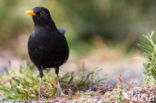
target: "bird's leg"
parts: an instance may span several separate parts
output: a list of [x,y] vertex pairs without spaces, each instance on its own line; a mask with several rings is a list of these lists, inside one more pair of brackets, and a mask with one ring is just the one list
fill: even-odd
[[39,70],[40,82],[40,84],[38,94],[38,100],[39,102],[42,94],[41,93],[42,80],[43,75],[43,71],[41,70]]
[[57,76],[57,96],[64,96],[65,95],[62,90],[59,80],[59,74],[58,76],[59,72],[59,68],[55,68],[55,72]]

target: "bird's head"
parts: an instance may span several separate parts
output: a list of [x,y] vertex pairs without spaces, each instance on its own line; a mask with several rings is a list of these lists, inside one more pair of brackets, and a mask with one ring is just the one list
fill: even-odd
[[51,23],[52,21],[49,10],[43,7],[37,7],[33,8],[33,10],[27,11],[26,10],[26,14],[31,15],[32,15],[33,20],[36,26],[37,25],[45,25]]

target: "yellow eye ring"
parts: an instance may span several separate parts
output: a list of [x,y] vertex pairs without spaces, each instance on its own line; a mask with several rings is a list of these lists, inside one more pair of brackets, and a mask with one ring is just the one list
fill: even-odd
[[46,12],[42,11],[41,10],[40,15],[44,15],[45,13]]

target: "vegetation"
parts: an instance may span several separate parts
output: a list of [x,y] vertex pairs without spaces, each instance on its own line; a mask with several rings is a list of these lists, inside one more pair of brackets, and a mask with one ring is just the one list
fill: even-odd
[[[10,70],[6,73],[0,76],[0,89],[1,95],[3,98],[4,96],[6,100],[33,100],[37,99],[39,87],[40,82],[39,81],[38,73],[35,73],[34,66],[26,62],[25,61],[19,70]],[[60,73],[61,75],[61,79],[60,79],[62,87],[66,95],[71,95],[75,94],[75,92],[83,90],[86,87],[93,85],[98,84],[103,82],[103,79],[96,79],[96,77],[95,77],[99,71],[99,69],[95,69],[94,71],[88,72],[81,70],[80,71],[78,74],[70,73]],[[51,98],[56,95],[56,90],[57,84],[55,80],[56,76],[57,75],[49,70],[44,72],[43,83],[41,88],[42,98],[42,99],[46,98],[47,99]]]
[[140,44],[140,47],[143,49],[146,61],[144,64],[145,69],[146,67],[145,71],[145,75],[151,77],[155,79],[155,84],[156,82],[156,42],[154,40],[154,33],[152,30],[151,34],[146,35],[145,37],[146,41],[144,43]]

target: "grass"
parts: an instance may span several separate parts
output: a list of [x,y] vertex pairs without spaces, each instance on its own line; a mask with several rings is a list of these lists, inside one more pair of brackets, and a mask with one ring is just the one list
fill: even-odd
[[144,64],[145,69],[146,68],[144,72],[144,74],[145,74],[147,78],[152,77],[154,80],[155,78],[155,85],[156,83],[156,43],[154,39],[154,32],[152,31],[151,33],[145,36],[145,42],[139,45],[144,52],[144,54],[146,61]]
[[[36,100],[38,95],[39,85],[39,79],[38,74],[34,66],[35,65],[29,64],[31,63],[24,62],[21,66],[21,68],[17,70],[18,69],[10,70],[6,73],[1,75],[0,78],[0,95],[6,100]],[[86,68],[82,68],[77,74],[73,73],[60,73],[60,81],[65,94],[70,95],[74,95],[77,91],[81,91],[82,90],[86,87],[89,86],[96,84],[102,83],[105,80],[103,79],[96,79],[96,74],[101,70],[97,68],[92,71],[88,72],[89,71],[83,70]],[[53,71],[49,69],[50,70],[44,71],[43,83],[41,88],[42,98],[43,99],[49,99],[55,96],[56,94],[56,88],[57,84],[55,80],[56,80],[56,75]]]

